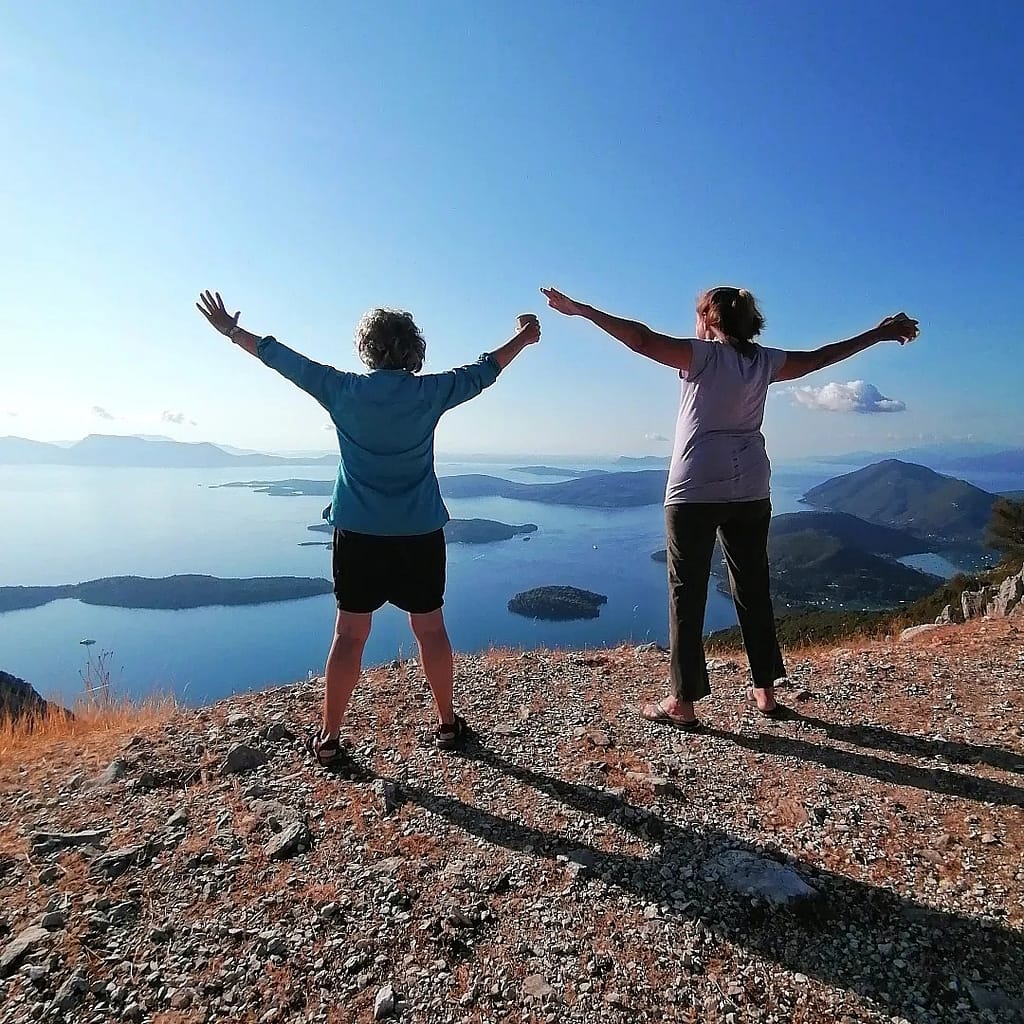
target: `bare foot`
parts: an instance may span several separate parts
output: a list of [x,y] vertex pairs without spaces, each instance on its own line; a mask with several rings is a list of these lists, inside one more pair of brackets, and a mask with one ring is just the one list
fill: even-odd
[[696,716],[693,702],[680,701],[670,696],[663,698],[660,702],[643,705],[641,711],[642,717],[649,721],[667,721],[684,726],[695,725],[698,721]]

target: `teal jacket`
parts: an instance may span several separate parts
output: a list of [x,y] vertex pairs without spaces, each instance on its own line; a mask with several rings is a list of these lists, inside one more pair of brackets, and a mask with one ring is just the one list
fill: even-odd
[[376,370],[365,374],[347,372],[310,360],[269,336],[258,341],[258,358],[316,399],[330,415],[336,430],[341,455],[328,520],[336,529],[383,536],[404,536],[428,534],[442,528],[450,518],[441,496],[434,466],[434,432],[443,413],[475,397],[496,381],[501,369],[492,355],[484,355],[475,363],[443,373],[420,375],[401,370]]

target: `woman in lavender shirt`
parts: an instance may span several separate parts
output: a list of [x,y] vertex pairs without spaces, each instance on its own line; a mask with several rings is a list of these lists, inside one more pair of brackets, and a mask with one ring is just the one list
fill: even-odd
[[584,317],[635,352],[678,371],[681,382],[681,398],[665,501],[669,588],[671,657],[670,694],[658,702],[642,706],[645,719],[694,731],[701,728],[693,704],[711,693],[702,642],[708,584],[716,536],[721,542],[753,682],[749,697],[763,715],[779,717],[784,713],[774,697],[774,682],[787,674],[777,640],[769,583],[767,546],[770,521],[770,466],[761,429],[768,386],[774,382],[795,379],[841,361],[881,341],[909,342],[918,335],[918,323],[903,312],[886,318],[864,334],[805,353],[766,348],[754,342],[765,322],[750,291],[719,286],[703,293],[697,301],[696,339],[682,339],[659,334],[643,324],[607,314],[552,289],[541,289],[553,309],[566,315]]

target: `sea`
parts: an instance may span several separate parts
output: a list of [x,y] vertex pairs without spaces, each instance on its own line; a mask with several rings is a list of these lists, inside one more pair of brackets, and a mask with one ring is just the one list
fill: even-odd
[[[207,470],[0,466],[0,586],[67,584],[105,576],[198,573],[229,577],[285,575],[330,577],[330,550],[301,543],[328,539],[306,528],[320,521],[326,499],[312,496],[282,497],[218,485],[242,480],[331,479],[331,468],[322,465]],[[539,526],[533,536],[485,545],[449,545],[446,617],[453,644],[461,652],[478,652],[493,648],[596,648],[623,643],[668,643],[665,566],[650,558],[664,543],[661,507],[607,510],[581,509],[499,498],[449,499],[451,516]],[[137,698],[161,692],[193,705],[321,673],[336,612],[331,595],[307,599],[255,606],[165,611],[95,607],[71,600],[0,614],[0,668],[30,681],[45,696],[68,703],[82,695],[84,680],[102,656],[114,691]],[[507,603],[516,592],[544,585],[572,585],[608,595],[597,619],[574,622],[540,622],[509,613]],[[775,463],[772,506],[776,514],[805,509],[799,499],[812,486],[860,466],[803,462]],[[477,472],[535,484],[560,479],[521,473],[517,468],[532,464],[623,471],[615,460],[559,460],[534,457],[514,461],[438,460],[438,476]],[[364,656],[368,665],[416,655],[406,616],[388,606],[376,615]],[[733,605],[711,583],[705,627],[711,631],[735,624]],[[956,568],[936,555],[906,559],[920,569],[948,577]],[[994,491],[1022,487],[1020,478],[975,477],[971,481]]]

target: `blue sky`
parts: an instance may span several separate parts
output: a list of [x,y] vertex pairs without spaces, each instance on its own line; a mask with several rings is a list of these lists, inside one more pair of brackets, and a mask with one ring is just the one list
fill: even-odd
[[[812,388],[863,380],[903,412],[829,412],[831,391],[772,395],[765,424],[771,452],[784,457],[968,437],[1023,444],[1020,308],[1024,233],[1024,78],[1017,50],[1024,8],[1010,2],[963,3],[463,3],[24,4],[0,6],[0,434],[67,440],[89,432],[146,433],[277,450],[329,447],[320,407],[213,333],[191,305],[199,288],[218,288],[248,326],[343,368],[357,368],[350,335],[361,311],[378,303],[411,309],[427,334],[429,370],[469,361],[508,338],[516,312],[541,309],[542,283],[673,333],[690,334],[697,290],[718,283],[740,283],[759,295],[769,323],[765,344],[799,349],[856,333],[898,308],[922,319],[922,339],[906,349],[888,344],[804,382]],[[671,371],[645,364],[587,325],[550,314],[541,346],[524,354],[495,388],[442,423],[438,448],[452,452],[663,453],[675,419],[676,382]]]

